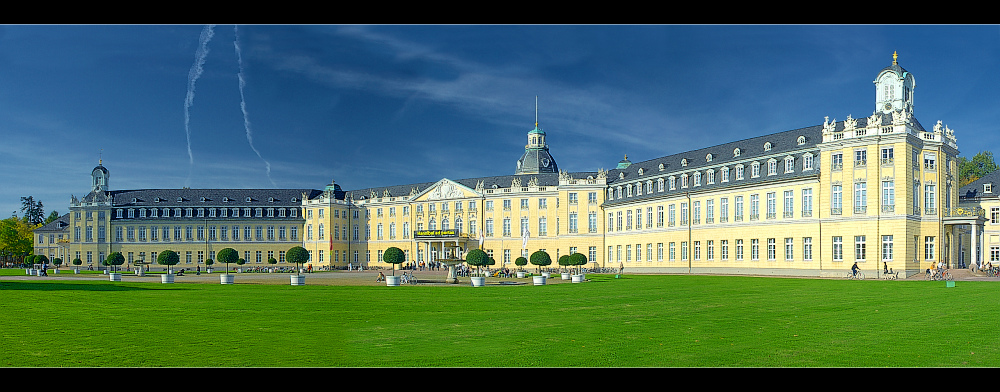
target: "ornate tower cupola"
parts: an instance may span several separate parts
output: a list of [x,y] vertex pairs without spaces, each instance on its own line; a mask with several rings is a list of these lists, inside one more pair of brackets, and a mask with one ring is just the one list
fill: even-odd
[[902,111],[913,114],[913,93],[915,86],[915,81],[912,75],[904,69],[898,65],[897,59],[898,55],[894,52],[892,65],[881,70],[874,82],[876,86],[876,106],[875,113],[886,113]]
[[529,131],[527,135],[527,143],[524,154],[517,162],[516,174],[558,173],[559,171],[555,161],[550,154],[545,139],[546,133],[538,127],[537,114],[537,96],[536,98],[536,117],[535,128]]
[[108,183],[109,175],[108,171],[102,164],[102,159],[97,166],[92,170],[92,192],[95,193],[108,192]]

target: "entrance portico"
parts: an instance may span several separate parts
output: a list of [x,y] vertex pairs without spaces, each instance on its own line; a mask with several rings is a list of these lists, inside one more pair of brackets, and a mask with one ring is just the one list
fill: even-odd
[[952,260],[962,260],[958,256],[962,250],[962,248],[966,241],[960,238],[956,241],[955,229],[959,226],[969,226],[970,230],[969,251],[969,262],[965,264],[968,267],[974,264],[979,268],[983,267],[984,262],[982,253],[985,248],[985,239],[983,233],[987,219],[985,216],[985,211],[981,208],[956,208],[942,219],[949,242],[952,246],[948,249],[949,257],[949,268],[954,268],[958,267]]
[[418,254],[422,255],[422,260],[428,262],[432,262],[442,259],[463,259],[465,251],[469,249],[468,243],[476,241],[462,235],[455,230],[419,230],[414,232],[413,239],[415,243]]

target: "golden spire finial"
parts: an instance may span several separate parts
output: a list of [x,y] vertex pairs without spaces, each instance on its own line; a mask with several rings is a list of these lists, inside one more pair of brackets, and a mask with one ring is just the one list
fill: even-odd
[[897,65],[897,59],[898,55],[896,51],[894,51],[893,56],[893,65]]
[[627,160],[627,154],[625,154],[624,159],[625,160]]

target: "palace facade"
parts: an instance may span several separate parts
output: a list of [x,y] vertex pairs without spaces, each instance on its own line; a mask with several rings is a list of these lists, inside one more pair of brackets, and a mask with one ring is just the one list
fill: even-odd
[[578,173],[559,170],[538,124],[528,134],[527,144],[513,174],[343,191],[335,182],[320,190],[301,189],[107,190],[108,170],[99,164],[92,173],[92,191],[82,199],[72,198],[66,231],[67,254],[90,265],[119,250],[129,260],[155,260],[155,253],[169,248],[181,254],[181,267],[198,265],[226,246],[238,250],[252,266],[273,257],[282,262],[284,251],[299,244],[309,250],[314,268],[382,264],[382,253],[391,246],[403,249],[408,261],[417,263],[462,256],[468,250],[481,247],[501,265],[510,267],[516,257],[545,249],[555,260],[566,254],[583,253],[592,265],[623,267],[630,272],[700,273],[823,276],[843,276],[854,263],[876,275],[887,267],[910,276],[941,260],[950,264],[963,260],[966,246],[951,246],[972,237],[985,218],[960,203],[956,157],[959,153],[954,132],[939,121],[928,130],[913,116],[915,78],[898,64],[894,62],[876,74],[874,110],[869,117],[826,120],[821,124],[737,141],[633,163],[627,157],[612,169]]

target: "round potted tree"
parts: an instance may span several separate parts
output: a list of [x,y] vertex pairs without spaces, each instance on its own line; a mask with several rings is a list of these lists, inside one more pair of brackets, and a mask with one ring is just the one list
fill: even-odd
[[561,279],[566,280],[571,280],[571,274],[567,268],[572,265],[570,259],[570,255],[563,255],[559,257],[557,263],[564,268],[562,273],[561,271]]
[[536,266],[541,274],[540,276],[533,277],[533,281],[535,285],[544,285],[549,275],[549,272],[541,272],[541,267],[551,265],[551,258],[546,251],[539,250],[531,254],[529,259],[530,263]]
[[161,275],[161,283],[174,283],[175,275],[171,273],[170,267],[179,263],[179,255],[175,252],[171,250],[166,250],[158,254],[156,262],[161,265],[168,266],[165,274]]
[[581,282],[585,279],[585,275],[581,272],[581,267],[587,264],[588,261],[586,256],[582,254],[577,252],[570,255],[570,264],[576,267],[577,273],[572,276],[572,282],[577,283]]
[[231,248],[224,248],[218,252],[216,256],[218,261],[222,263],[226,264],[226,271],[224,275],[220,275],[220,284],[234,284],[234,276],[230,274],[228,267],[230,263],[236,263],[239,259],[238,252]]
[[273,257],[269,257],[271,258],[268,258],[267,263],[271,265],[271,268],[268,269],[269,274],[274,272],[273,266],[279,262]]
[[112,252],[104,261],[104,265],[108,267],[109,271],[110,281],[121,281],[121,273],[117,272],[117,266],[124,264],[125,260],[124,256],[119,252]]
[[206,273],[211,273],[212,271],[212,267],[214,264],[214,260],[210,258],[208,260],[207,258],[205,262],[206,268]]
[[517,258],[516,258],[514,263],[518,266],[518,270],[516,273],[518,278],[524,278],[526,274],[523,270],[523,266],[525,266],[528,262],[527,258],[521,256]]
[[52,259],[52,263],[54,266],[54,273],[57,274],[59,273],[59,268],[63,262],[61,258],[57,257],[56,257]]
[[288,262],[297,264],[296,271],[296,275],[291,275],[290,278],[291,285],[304,285],[305,276],[300,274],[301,265],[309,260],[309,254],[307,250],[300,246],[294,246],[286,252],[286,259]]
[[46,270],[47,265],[49,261],[46,255],[35,255],[33,262],[39,266],[36,271],[36,275],[39,276],[47,275]]
[[36,275],[36,271],[34,267],[34,262],[35,255],[27,255],[23,260],[23,264],[25,265],[26,271],[26,275]]
[[473,287],[481,287],[485,285],[485,278],[481,272],[481,267],[488,264],[489,260],[488,254],[484,251],[480,249],[473,249],[467,253],[465,261],[468,265],[476,267],[478,272],[470,278]]
[[82,260],[78,258],[75,258],[72,262],[73,265],[75,266],[74,271],[75,274],[79,274],[80,273],[80,269],[79,268],[82,264]]
[[394,273],[396,266],[405,262],[405,253],[397,247],[390,247],[383,252],[383,261],[392,265],[392,275],[387,277],[386,278],[386,286],[399,286],[400,282],[400,277],[396,277]]

